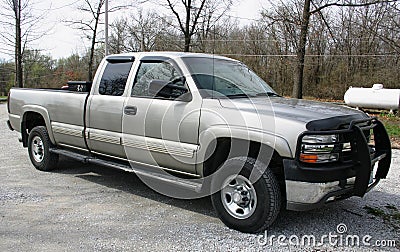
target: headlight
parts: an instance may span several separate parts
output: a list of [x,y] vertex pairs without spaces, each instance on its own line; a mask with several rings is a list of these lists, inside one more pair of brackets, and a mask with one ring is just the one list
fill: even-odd
[[339,143],[339,139],[338,135],[307,135],[302,138],[301,150],[300,155],[300,161],[307,163],[322,163],[335,162],[339,160],[339,153],[341,148]]

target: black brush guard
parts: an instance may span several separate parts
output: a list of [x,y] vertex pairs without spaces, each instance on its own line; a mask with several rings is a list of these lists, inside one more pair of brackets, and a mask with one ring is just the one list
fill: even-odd
[[[369,119],[356,120],[352,121],[345,129],[321,131],[308,131],[301,134],[298,140],[296,156],[294,161],[290,162],[285,162],[285,171],[286,179],[309,182],[319,183],[335,181],[341,181],[340,185],[343,189],[329,193],[319,202],[324,204],[326,200],[332,197],[339,199],[347,198],[353,196],[363,197],[366,193],[379,183],[380,179],[385,179],[388,174],[391,162],[391,145],[389,137],[383,124],[375,118],[367,118]],[[333,134],[339,135],[339,142],[331,143],[322,143],[325,145],[351,143],[351,153],[350,160],[343,161],[343,160],[330,164],[309,164],[301,162],[300,158],[302,142],[303,137],[309,135],[328,135]],[[369,142],[369,133],[372,131],[375,144],[370,146]],[[355,177],[355,184],[346,184],[346,178]],[[371,182],[371,175],[377,162],[378,164],[375,175]]]
[[[364,121],[353,121],[350,125],[350,129],[354,130],[355,136],[356,150],[356,160],[357,164],[356,169],[356,177],[353,194],[361,197],[378,183],[380,179],[385,179],[389,171],[391,162],[391,145],[389,137],[383,124],[375,118],[371,120],[371,126],[363,127],[357,126]],[[368,129],[372,128],[374,137],[375,146],[369,146],[366,137],[363,133],[366,127]],[[374,177],[375,181],[370,184],[369,182],[373,168],[378,161],[378,165],[376,173]]]

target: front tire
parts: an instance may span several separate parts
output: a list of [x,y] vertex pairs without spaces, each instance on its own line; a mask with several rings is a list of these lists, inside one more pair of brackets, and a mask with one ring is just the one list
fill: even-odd
[[58,161],[59,157],[58,155],[50,152],[50,148],[52,145],[46,127],[42,126],[38,126],[33,128],[29,134],[28,143],[28,150],[30,159],[35,168],[42,171],[50,171],[54,170],[57,166]]
[[[280,188],[276,177],[268,167],[265,169],[264,164],[252,158],[244,157],[236,157],[228,160],[223,164],[223,168],[227,170],[232,170],[241,171],[237,174],[231,174],[223,178],[222,189],[211,196],[213,206],[222,222],[229,227],[242,232],[251,233],[258,233],[263,231],[271,225],[275,220],[280,212],[281,200]],[[254,184],[250,181],[252,177],[252,172],[258,173],[259,178]]]

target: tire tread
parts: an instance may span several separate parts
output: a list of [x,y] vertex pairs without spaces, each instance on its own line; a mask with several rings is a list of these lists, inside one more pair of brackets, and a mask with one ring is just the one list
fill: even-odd
[[[41,171],[51,171],[55,169],[56,169],[59,157],[59,155],[50,152],[50,148],[54,145],[51,142],[49,135],[45,126],[35,126],[31,131],[29,135],[28,142],[28,146],[29,156],[33,165],[35,166],[35,168]],[[31,153],[31,142],[34,135],[39,135],[42,139],[44,146],[45,150],[45,156],[43,160],[39,163],[34,160]]]
[[[258,171],[259,179],[256,181],[263,180],[269,200],[268,204],[268,209],[263,209],[263,215],[262,219],[263,223],[259,223],[262,225],[243,227],[245,226],[239,226],[235,224],[227,222],[223,218],[221,219],[224,223],[232,228],[236,229],[243,232],[252,233],[259,233],[265,230],[272,225],[278,216],[281,209],[281,205],[282,201],[281,196],[280,186],[276,178],[271,169],[270,169],[262,162],[249,157],[241,156],[243,157],[235,157],[228,160],[223,164],[228,166],[232,164],[238,162],[244,164],[242,169],[245,169],[245,166],[251,166],[251,174]],[[213,195],[212,198],[214,200],[219,199]],[[220,218],[223,216],[217,212]],[[214,209],[216,206],[213,201]]]

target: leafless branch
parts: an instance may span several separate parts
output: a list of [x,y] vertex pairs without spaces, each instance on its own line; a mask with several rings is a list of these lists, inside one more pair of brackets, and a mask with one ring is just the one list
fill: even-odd
[[374,5],[376,4],[389,3],[397,2],[399,0],[376,0],[376,1],[361,3],[355,4],[357,3],[339,3],[339,1],[325,4],[309,12],[312,14],[314,14],[326,8],[335,6],[338,7],[364,7]]

